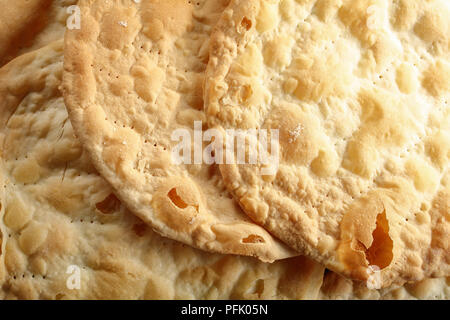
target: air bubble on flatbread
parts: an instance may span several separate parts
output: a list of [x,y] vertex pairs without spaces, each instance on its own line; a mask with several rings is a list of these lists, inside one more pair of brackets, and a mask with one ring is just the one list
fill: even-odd
[[164,222],[172,228],[179,231],[189,230],[193,229],[205,219],[205,213],[203,213],[205,205],[198,188],[193,181],[183,178],[171,177],[161,184],[161,185],[154,195],[152,204],[155,212]]

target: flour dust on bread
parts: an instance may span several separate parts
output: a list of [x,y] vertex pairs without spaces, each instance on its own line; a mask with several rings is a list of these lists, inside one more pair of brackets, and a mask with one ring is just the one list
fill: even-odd
[[450,108],[449,1],[304,0],[258,1],[234,1],[223,15],[212,36],[210,59],[206,75],[205,102],[208,124],[219,129],[258,129],[279,130],[280,165],[274,175],[261,175],[261,165],[222,165],[221,170],[226,184],[244,210],[252,219],[297,250],[323,263],[329,268],[352,278],[367,281],[380,274],[379,286],[418,280],[428,277],[450,276],[450,251],[449,247],[450,217]]
[[0,0],[0,6],[2,9],[0,12],[0,67],[15,57],[27,52],[35,50],[62,38],[67,25],[67,20],[72,21],[68,17],[75,12],[68,9],[72,6],[77,4],[77,0],[18,0],[12,1],[4,0]]
[[[1,147],[0,166],[0,231],[2,236],[0,256],[0,298],[5,299],[314,299],[318,296],[323,276],[323,267],[303,257],[291,258],[269,264],[250,257],[207,253],[157,235],[141,220],[127,210],[114,195],[112,188],[97,172],[74,134],[60,91],[63,69],[63,42],[61,41],[17,58],[0,69],[0,141]],[[75,266],[80,272],[80,287],[71,276],[75,274]]]
[[137,3],[131,1],[80,1],[82,26],[81,30],[67,31],[65,41],[65,68],[63,86],[65,100],[74,129],[86,150],[90,153],[93,163],[105,179],[112,185],[120,199],[136,214],[160,234],[207,251],[254,256],[264,261],[272,261],[296,254],[245,215],[226,190],[217,166],[198,164],[175,164],[171,151],[179,142],[172,140],[172,134],[179,129],[187,130],[194,137],[194,121],[204,121],[202,84],[208,56],[209,32],[226,5],[226,1],[184,1],[179,0],[143,1]]

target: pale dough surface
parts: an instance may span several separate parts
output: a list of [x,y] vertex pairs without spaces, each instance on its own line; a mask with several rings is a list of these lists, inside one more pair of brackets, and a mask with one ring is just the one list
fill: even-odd
[[226,185],[250,217],[296,250],[317,260],[333,270],[355,279],[367,280],[375,267],[381,269],[381,286],[450,275],[450,173],[449,169],[450,147],[450,44],[450,1],[368,0],[246,0],[233,2],[223,15],[212,36],[211,53],[206,76],[205,99],[208,124],[219,129],[279,129],[280,165],[275,175],[260,174],[260,165],[222,165],[221,169]]
[[[323,277],[323,267],[303,257],[292,258],[268,264],[253,258],[207,253],[159,236],[126,209],[114,195],[112,189],[97,172],[74,134],[60,91],[63,69],[63,42],[61,41],[19,57],[0,69],[0,204],[0,299],[314,299],[318,297]],[[71,264],[81,269],[81,288],[72,290],[67,287],[68,268]]]
[[194,121],[202,121],[206,128],[203,110],[202,86],[208,57],[209,32],[226,5],[226,1],[205,0],[188,2],[183,0],[125,1],[91,1],[79,2],[82,13],[82,30],[67,31],[65,40],[64,97],[74,129],[99,172],[112,185],[120,199],[136,214],[160,234],[207,251],[254,256],[264,261],[271,261],[297,255],[245,215],[226,190],[217,166],[201,164],[175,165],[171,150],[179,143],[170,138],[176,129],[186,129],[194,138]]

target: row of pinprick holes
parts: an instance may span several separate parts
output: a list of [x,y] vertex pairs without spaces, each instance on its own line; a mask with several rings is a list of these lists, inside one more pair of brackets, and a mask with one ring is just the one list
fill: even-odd
[[[115,77],[116,79],[120,79],[118,78],[121,76],[117,75]],[[103,70],[103,68],[99,68],[99,71],[102,72]],[[108,72],[108,76],[111,76],[111,72]],[[94,67],[94,64],[91,64],[91,67]]]
[[[151,143],[149,140],[145,139],[144,142],[146,144]],[[154,147],[158,147],[158,144],[156,143],[153,144]],[[165,147],[163,147],[163,150],[167,150],[167,148]]]
[[[21,277],[16,274],[13,275],[13,279],[15,280],[22,278],[22,279],[27,278],[25,277],[29,274],[23,273]],[[45,280],[48,277],[45,275],[40,276],[41,278]],[[33,272],[31,275],[31,278],[36,278],[37,274],[36,276]],[[82,269],[86,269],[86,267],[82,267]]]
[[[158,50],[157,53],[159,55],[161,55],[161,50]],[[147,52],[152,53],[153,53],[153,49],[151,49]],[[142,49],[144,49],[144,47],[142,46],[139,47]]]
[[[147,139],[143,142],[146,144],[150,142]],[[133,130],[136,128],[133,126],[132,126],[129,128]],[[121,126],[124,128],[126,128],[126,125],[124,124]],[[154,145],[154,147],[157,147],[158,146],[156,142]],[[163,150],[167,150],[167,147],[163,147]],[[105,117],[105,121],[108,121],[108,119],[109,118]],[[117,125],[117,120],[115,120],[114,123],[115,124]]]
[[[127,126],[124,124],[121,126],[124,128]],[[105,121],[108,121],[108,119],[109,118],[105,117]],[[99,71],[103,71],[103,68],[100,68]],[[116,121],[115,119],[114,124],[117,124],[117,120]],[[134,126],[129,127],[132,129],[134,129]],[[145,140],[145,143],[148,143],[148,140]],[[158,54],[161,54],[160,50],[159,52],[158,50]],[[91,67],[94,67],[93,63],[92,65],[91,63]],[[164,150],[167,150],[166,146],[165,148],[164,146]],[[108,73],[109,77],[111,74],[112,73]],[[116,76],[117,80],[119,77],[120,76]],[[157,147],[157,144],[154,144],[155,147]],[[128,94],[131,94],[131,92],[128,92]],[[152,50],[148,51],[151,52],[152,52]],[[140,99],[139,95],[138,98]],[[140,47],[143,48],[143,46]],[[187,72],[187,70],[184,71]]]
[[72,223],[78,222],[83,223],[91,223],[89,224],[99,223],[100,225],[104,225],[104,223],[103,222],[99,222],[91,219],[92,220],[78,219],[80,220],[73,219],[69,222]]
[[[21,277],[17,275],[13,275],[13,279],[16,280],[19,278],[25,279],[24,278],[27,276],[24,272]],[[35,274],[31,274],[31,278],[33,278],[33,280],[36,276]],[[40,277],[45,280],[46,278],[46,276],[44,275]]]

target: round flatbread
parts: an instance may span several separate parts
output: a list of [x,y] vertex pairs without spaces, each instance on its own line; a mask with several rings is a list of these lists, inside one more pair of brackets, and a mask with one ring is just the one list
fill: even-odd
[[60,91],[63,69],[63,40],[19,57],[0,69],[0,240],[0,299],[317,299],[322,282],[324,269],[318,264],[304,257],[291,258],[269,264],[247,257],[207,253],[157,235],[141,220],[127,210],[115,196],[111,187],[97,172],[74,134]]
[[448,1],[294,0],[246,0],[232,2],[212,35],[210,59],[206,75],[205,100],[208,124],[221,130],[236,129],[266,129],[278,138],[279,164],[273,174],[266,174],[261,170],[274,163],[240,164],[233,163],[220,166],[225,182],[248,216],[298,251],[323,263],[331,269],[355,279],[371,281],[379,276],[378,285],[384,287],[390,284],[422,279],[428,276],[448,276],[450,272],[450,177],[449,168],[450,146],[450,86],[449,23],[450,5]]
[[264,261],[273,261],[297,254],[274,238],[264,229],[250,220],[241,210],[226,190],[217,166],[200,163],[176,164],[171,153],[180,142],[171,138],[179,129],[190,136],[189,140],[202,131],[202,127],[194,134],[194,121],[204,122],[202,85],[208,57],[209,32],[226,5],[226,1],[200,1],[190,2],[178,0],[144,1],[138,3],[131,1],[80,1],[82,29],[66,32],[65,49],[64,97],[74,129],[83,145],[90,154],[94,165],[112,186],[128,208],[162,235],[208,251],[255,256]]

